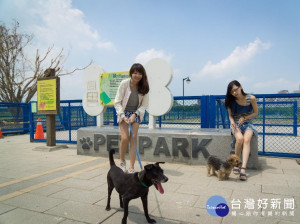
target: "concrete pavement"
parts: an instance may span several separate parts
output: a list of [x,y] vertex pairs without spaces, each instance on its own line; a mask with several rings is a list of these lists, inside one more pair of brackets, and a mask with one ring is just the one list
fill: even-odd
[[[94,157],[77,155],[76,145],[68,145],[68,148],[49,152],[34,149],[40,146],[45,146],[47,143],[29,143],[29,135],[19,135],[17,136],[8,136],[0,140],[0,224],[39,224],[43,223],[78,224],[97,223],[110,224],[120,223],[124,212],[119,207],[118,194],[113,190],[110,212],[105,210],[107,195],[106,175],[109,168],[108,159],[104,157]],[[161,194],[151,186],[149,196],[149,214],[159,223],[166,224],[189,223],[277,223],[286,224],[299,223],[300,217],[300,167],[294,159],[259,157],[260,170],[247,170],[249,179],[245,182],[240,181],[237,176],[231,173],[229,181],[218,181],[216,176],[206,177],[206,166],[195,166],[172,163],[168,163],[161,165],[169,179],[167,183],[163,184],[166,193]],[[224,217],[210,215],[207,209],[207,201],[219,195],[225,199],[230,212]],[[128,223],[147,223],[143,213],[142,203],[140,199],[130,201]],[[147,161],[142,161],[143,165],[147,165]],[[138,162],[135,169],[139,171]],[[119,155],[115,155],[116,161]]]

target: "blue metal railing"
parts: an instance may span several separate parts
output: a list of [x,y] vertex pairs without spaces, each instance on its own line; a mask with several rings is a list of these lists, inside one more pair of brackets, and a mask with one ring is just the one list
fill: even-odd
[[[300,94],[256,94],[259,110],[259,115],[253,120],[255,125],[259,131],[260,142],[259,143],[259,153],[263,155],[271,155],[300,157],[300,145],[298,133],[299,133],[300,113]],[[159,128],[173,127],[178,128],[186,128],[190,129],[195,128],[220,128],[229,129],[229,124],[228,113],[224,105],[225,95],[216,95],[212,96],[198,96],[174,97],[174,101],[173,106],[167,114],[158,117],[156,121]],[[27,104],[23,103],[0,103],[0,126],[4,135],[9,134],[22,133],[26,133],[30,132],[31,141],[37,141],[34,137],[35,129],[38,117],[42,119],[43,127],[46,132],[46,115],[40,115],[32,112],[32,103]],[[60,102],[61,108],[61,113],[56,116],[57,138],[57,143],[76,143],[76,130],[81,127],[92,126],[96,126],[96,117],[89,116],[83,109],[81,100],[63,100]],[[116,113],[114,107],[108,107],[103,115],[104,125],[117,125]],[[288,146],[283,149],[279,149],[273,150],[269,144],[271,137],[277,141],[286,141]],[[149,120],[149,115],[146,111],[143,124],[147,124]],[[58,133],[68,133],[67,138],[58,136]],[[274,152],[279,151],[283,150],[283,152]]]
[[30,124],[29,119],[29,104],[25,103],[10,103],[0,102],[0,127],[2,130],[3,135],[7,134],[11,134],[28,133],[29,131]]

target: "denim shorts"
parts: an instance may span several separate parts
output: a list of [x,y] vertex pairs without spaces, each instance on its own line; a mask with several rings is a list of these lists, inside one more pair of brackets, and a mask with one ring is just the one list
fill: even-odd
[[[249,122],[246,122],[241,125],[235,124],[237,125],[237,129],[238,127],[243,135],[244,134],[246,130],[252,130],[254,135],[257,136],[258,134],[258,133],[254,127],[254,125],[253,124]],[[232,133],[233,132],[234,135],[235,133],[235,132],[233,129]],[[232,131],[232,127],[231,129]]]
[[[131,116],[131,115],[135,113],[135,112],[124,111],[125,116],[128,120]],[[141,123],[140,118],[140,116],[137,116],[134,120],[134,122]]]
[[[242,134],[244,134],[246,130],[251,130],[253,131],[253,135],[257,136],[258,134],[258,133],[255,129],[253,124],[249,122],[246,122],[241,125],[236,124],[239,129],[240,129]],[[232,137],[232,141],[231,146],[234,151],[236,141],[235,137],[234,133],[235,135],[235,133],[232,129],[231,127],[232,134],[233,133]]]

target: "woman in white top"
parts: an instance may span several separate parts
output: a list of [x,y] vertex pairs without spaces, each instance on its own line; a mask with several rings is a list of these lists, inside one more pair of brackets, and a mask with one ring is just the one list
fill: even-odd
[[134,147],[133,140],[130,136],[128,128],[129,123],[131,123],[135,142],[137,142],[137,137],[139,126],[143,119],[145,111],[148,105],[148,98],[149,86],[146,72],[143,66],[138,63],[136,63],[131,66],[129,73],[130,75],[130,79],[123,80],[120,84],[115,98],[114,105],[116,110],[121,133],[120,156],[120,166],[124,172],[127,172],[125,158],[128,142],[130,142],[130,165],[127,173],[134,173],[134,167],[136,156]]

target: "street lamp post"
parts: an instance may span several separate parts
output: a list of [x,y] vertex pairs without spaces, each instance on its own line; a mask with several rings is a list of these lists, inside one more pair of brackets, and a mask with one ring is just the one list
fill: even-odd
[[184,107],[184,81],[186,81],[188,85],[191,81],[189,78],[190,77],[185,77],[187,78],[183,78],[183,120],[185,118]]

